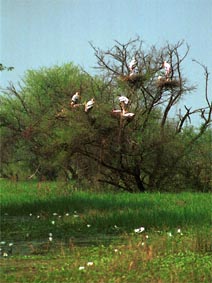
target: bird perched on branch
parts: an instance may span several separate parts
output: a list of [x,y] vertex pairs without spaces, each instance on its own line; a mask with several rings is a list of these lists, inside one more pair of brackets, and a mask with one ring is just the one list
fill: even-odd
[[79,104],[80,100],[81,97],[79,92],[76,92],[72,97],[70,105],[72,106],[70,107],[74,107]]
[[127,107],[129,103],[129,100],[126,96],[120,95],[118,99],[119,99],[119,104],[123,115],[124,114],[127,112]]
[[164,61],[162,66],[165,70],[165,77],[168,81],[169,77],[169,76],[171,72],[171,65],[166,61]]
[[130,74],[131,77],[133,75],[137,72],[136,69],[138,63],[135,57],[134,57],[129,64]]
[[95,101],[93,97],[92,99],[88,101],[85,105],[85,112],[86,112],[90,111],[93,107],[95,103]]

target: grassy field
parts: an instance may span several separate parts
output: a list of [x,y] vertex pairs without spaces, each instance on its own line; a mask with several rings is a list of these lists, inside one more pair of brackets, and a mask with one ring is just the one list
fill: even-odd
[[1,238],[0,242],[1,254],[0,261],[1,265],[0,282],[25,282],[46,282],[93,283],[98,282],[110,283],[121,282],[136,283],[145,282],[175,283],[212,282],[212,195],[196,193],[166,194],[155,193],[151,194],[106,193],[90,191],[74,191],[70,185],[61,183],[9,182],[1,179]]

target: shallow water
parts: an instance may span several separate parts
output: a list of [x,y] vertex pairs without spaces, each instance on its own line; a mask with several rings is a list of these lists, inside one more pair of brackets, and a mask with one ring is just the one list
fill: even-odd
[[[34,216],[11,216],[5,215],[1,217],[1,226],[5,227],[10,224],[10,227],[7,232],[2,231],[0,238],[0,256],[3,257],[3,255],[7,254],[7,256],[16,255],[31,255],[35,254],[40,255],[44,255],[50,252],[68,249],[74,248],[72,247],[77,246],[90,246],[109,245],[113,241],[118,240],[120,237],[117,235],[110,235],[100,234],[93,236],[89,235],[84,235],[79,237],[73,236],[63,235],[60,237],[55,237],[53,233],[46,232],[44,237],[41,238],[38,230],[38,221],[43,221]],[[13,224],[18,225],[20,228],[17,233],[17,226],[15,232],[12,229]],[[24,225],[29,225],[28,229],[23,229]]]

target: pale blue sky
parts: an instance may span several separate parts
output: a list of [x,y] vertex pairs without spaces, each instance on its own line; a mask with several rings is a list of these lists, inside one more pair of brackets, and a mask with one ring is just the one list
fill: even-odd
[[72,61],[77,65],[83,66],[90,74],[96,62],[91,48],[88,42],[92,41],[95,46],[105,49],[112,46],[115,39],[125,44],[130,38],[134,38],[138,35],[144,40],[147,46],[154,44],[161,46],[167,42],[174,43],[183,39],[190,45],[191,49],[185,65],[185,72],[191,82],[200,84],[197,92],[186,99],[186,103],[194,107],[203,105],[202,93],[203,89],[202,70],[192,62],[193,57],[208,66],[209,71],[212,72],[212,0],[87,0],[0,0],[0,61],[7,66],[15,66],[14,72],[1,72],[0,85],[4,87],[11,81],[15,83],[23,78],[24,72],[28,69],[37,69],[44,66],[51,66]]

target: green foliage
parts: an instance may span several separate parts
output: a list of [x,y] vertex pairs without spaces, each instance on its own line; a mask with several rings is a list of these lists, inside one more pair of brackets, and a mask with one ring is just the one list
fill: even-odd
[[[72,113],[69,105],[72,95],[79,89],[82,93],[82,103],[94,95],[93,90],[89,86],[93,83],[90,77],[71,64],[67,64],[60,67],[56,66],[50,69],[44,68],[38,71],[28,71],[23,81],[24,85],[21,88],[20,95],[13,86],[9,87],[7,93],[0,98],[3,105],[1,109],[1,117],[4,136],[3,134],[2,145],[7,149],[2,159],[4,165],[2,171],[2,176],[8,176],[17,174],[20,169],[14,170],[14,166],[18,161],[25,162],[25,166],[31,168],[31,174],[39,168],[40,176],[52,179],[56,179],[62,167],[66,172],[66,163],[69,163],[70,154],[65,155],[64,150],[66,151],[71,147],[70,140],[79,134],[83,136],[83,131],[80,132],[80,120],[77,128],[74,122],[70,124],[67,119],[76,116],[77,112]],[[62,110],[66,117],[59,117]],[[86,118],[81,115],[81,119],[84,124]],[[98,79],[94,88],[99,85]],[[27,176],[28,172],[26,172],[25,177]]]

